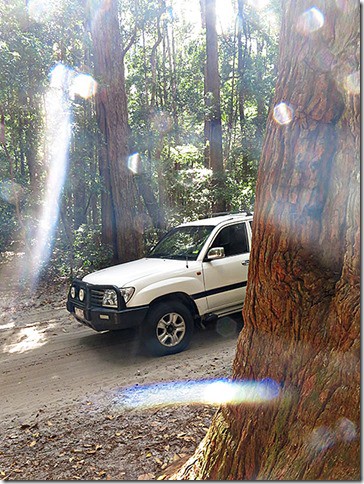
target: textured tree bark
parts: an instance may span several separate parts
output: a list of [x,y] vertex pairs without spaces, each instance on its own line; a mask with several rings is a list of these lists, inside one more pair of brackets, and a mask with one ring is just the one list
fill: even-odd
[[353,0],[345,2],[317,1],[313,11],[311,2],[287,0],[282,33],[279,71],[274,104],[287,103],[270,112],[259,171],[250,270],[244,313],[245,326],[240,335],[233,367],[233,379],[274,379],[281,387],[280,397],[270,403],[258,405],[224,405],[218,410],[211,427],[195,454],[173,478],[179,479],[240,480],[360,480],[360,337],[360,279],[359,146],[360,140],[359,59],[359,4]]
[[102,137],[102,143],[100,147],[100,173],[105,185],[105,189],[102,194],[102,209],[103,239],[113,245],[116,261],[127,261],[140,257],[142,245],[142,236],[136,224],[137,192],[132,173],[128,168],[128,128],[127,101],[125,87],[124,63],[116,0],[111,0],[107,2],[90,2],[90,25],[93,39],[95,72],[98,83],[98,88],[95,100],[98,124]]

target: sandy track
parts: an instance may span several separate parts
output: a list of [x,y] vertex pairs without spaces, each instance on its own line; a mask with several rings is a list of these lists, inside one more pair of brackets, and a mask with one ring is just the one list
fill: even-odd
[[215,405],[200,405],[184,403],[147,409],[140,407],[129,409],[124,406],[125,394],[119,390],[132,386],[160,382],[189,381],[230,376],[232,363],[235,352],[239,317],[222,320],[204,330],[197,329],[189,349],[182,353],[162,358],[151,357],[140,351],[137,333],[131,330],[99,334],[83,326],[68,314],[65,308],[66,285],[56,288],[53,284],[38,291],[34,296],[19,291],[16,285],[7,284],[0,287],[0,382],[2,393],[0,435],[0,478],[22,480],[94,480],[105,479],[118,480],[155,479],[167,472],[170,467],[181,465],[192,453],[204,435],[216,409]]
[[66,310],[58,308],[53,312],[48,308],[36,308],[29,311],[29,318],[23,317],[21,325],[0,331],[0,344],[1,386],[3,390],[2,409],[3,417],[26,415],[42,408],[69,404],[86,399],[92,399],[92,395],[104,392],[107,401],[107,392],[118,387],[162,381],[191,380],[229,375],[235,351],[237,334],[234,330],[235,321],[229,319],[227,335],[223,336],[216,330],[216,326],[211,326],[205,330],[196,330],[193,341],[189,349],[181,354],[156,359],[140,352],[137,333],[131,330],[99,334],[79,324],[69,316]]

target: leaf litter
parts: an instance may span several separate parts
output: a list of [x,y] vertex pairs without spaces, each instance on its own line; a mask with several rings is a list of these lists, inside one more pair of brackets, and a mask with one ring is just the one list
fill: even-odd
[[67,406],[63,406],[55,413],[42,415],[39,411],[32,419],[25,422],[15,419],[0,424],[0,475],[3,480],[164,480],[168,474],[168,469],[181,465],[192,455],[197,445],[205,434],[216,408],[202,405],[186,405],[160,408],[156,410],[131,410],[121,409],[119,414],[108,410],[92,411],[79,410],[77,405]]

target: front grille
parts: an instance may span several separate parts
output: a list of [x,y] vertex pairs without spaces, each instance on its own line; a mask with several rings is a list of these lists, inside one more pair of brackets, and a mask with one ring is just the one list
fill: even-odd
[[90,292],[90,298],[91,306],[102,307],[103,298],[104,294],[105,291],[102,289],[91,289]]

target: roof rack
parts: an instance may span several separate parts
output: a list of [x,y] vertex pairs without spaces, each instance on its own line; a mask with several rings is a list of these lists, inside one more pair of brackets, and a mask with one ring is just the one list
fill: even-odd
[[227,215],[244,215],[249,216],[253,214],[251,212],[243,211],[227,211],[225,212],[220,212],[212,213],[207,215],[207,218],[211,218],[216,217]]

